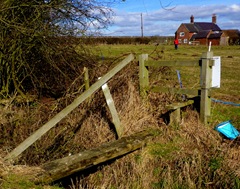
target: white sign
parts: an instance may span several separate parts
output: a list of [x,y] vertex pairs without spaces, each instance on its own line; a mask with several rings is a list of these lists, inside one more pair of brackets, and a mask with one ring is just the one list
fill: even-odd
[[212,82],[211,87],[214,88],[220,88],[221,72],[221,57],[219,56],[214,56],[213,58],[214,62],[214,66],[212,66]]

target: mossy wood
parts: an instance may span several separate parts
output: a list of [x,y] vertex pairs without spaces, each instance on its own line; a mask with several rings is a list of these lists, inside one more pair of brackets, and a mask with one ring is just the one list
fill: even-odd
[[194,101],[193,100],[189,100],[185,102],[178,102],[170,104],[166,106],[168,110],[175,110],[180,108],[185,107],[194,103]]
[[178,102],[167,105],[166,107],[170,112],[170,124],[179,125],[181,120],[181,108],[194,104],[194,100],[189,100],[185,102]]
[[134,151],[144,147],[148,140],[160,133],[159,130],[145,130],[127,137],[124,137],[118,140],[112,142],[106,143],[94,149],[84,151],[74,155],[59,159],[53,161],[42,165],[40,169],[44,170],[40,172],[37,177],[34,178],[35,183],[50,183],[71,175],[78,172],[99,164],[127,154]]
[[11,160],[17,157],[18,156],[36,141],[59,122],[64,118],[81,103],[85,100],[95,92],[105,83],[110,79],[123,68],[134,59],[134,55],[130,54],[123,60],[118,64],[111,70],[100,79],[96,82],[78,97],[69,105],[60,112],[57,114],[49,121],[36,131],[29,137],[25,140],[11,152],[3,159],[7,160]]

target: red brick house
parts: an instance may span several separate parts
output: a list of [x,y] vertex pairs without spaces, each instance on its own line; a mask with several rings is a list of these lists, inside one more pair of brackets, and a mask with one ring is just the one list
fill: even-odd
[[193,14],[190,18],[190,23],[182,23],[179,27],[175,33],[175,38],[178,38],[179,42],[179,44],[195,44],[208,45],[211,40],[212,45],[220,45],[220,41],[222,33],[222,31],[216,23],[216,16],[214,13],[212,17],[212,22],[194,22],[194,19]]

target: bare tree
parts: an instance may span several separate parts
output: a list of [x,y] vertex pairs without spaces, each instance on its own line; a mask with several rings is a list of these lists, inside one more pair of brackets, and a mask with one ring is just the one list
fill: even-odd
[[[66,78],[75,73],[77,68],[73,64],[78,61],[77,54],[72,45],[70,36],[82,36],[91,30],[95,30],[107,27],[110,22],[112,11],[110,8],[111,3],[116,3],[118,0],[108,0],[104,1],[94,0],[4,0],[0,2],[0,94],[2,98],[16,91],[24,96],[25,91],[30,88],[49,88],[48,84],[51,80],[55,80],[60,78],[53,78],[53,74],[63,76]],[[46,78],[47,73],[52,76]],[[72,60],[74,56],[77,60]],[[71,73],[67,74],[66,70]]]

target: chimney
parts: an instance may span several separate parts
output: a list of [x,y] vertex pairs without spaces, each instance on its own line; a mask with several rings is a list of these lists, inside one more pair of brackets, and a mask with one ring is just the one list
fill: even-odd
[[190,18],[190,23],[192,23],[193,25],[194,21],[194,16],[192,14]]
[[216,19],[216,14],[213,14],[212,17],[212,23],[216,24],[217,18]]

